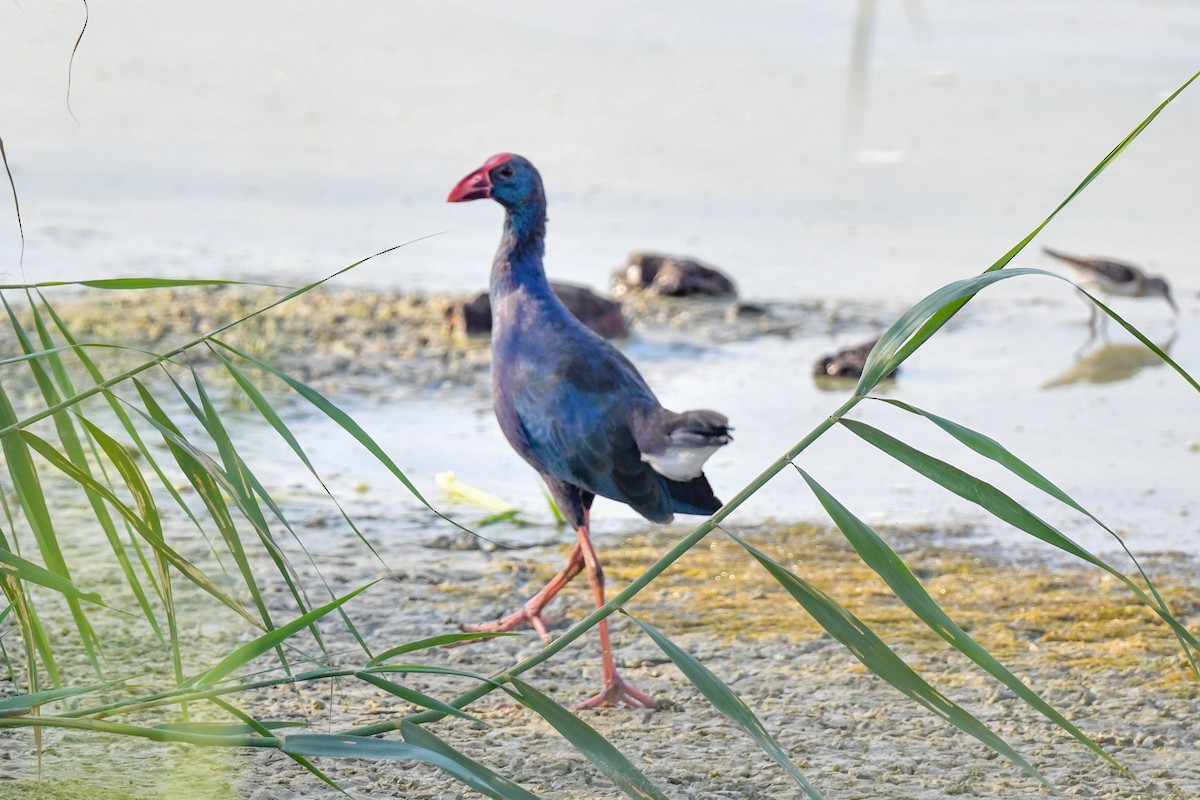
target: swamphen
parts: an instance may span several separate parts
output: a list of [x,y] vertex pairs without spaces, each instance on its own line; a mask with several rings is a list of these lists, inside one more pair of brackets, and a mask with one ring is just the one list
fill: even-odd
[[[561,588],[586,566],[597,608],[605,603],[602,569],[589,537],[589,510],[596,494],[627,504],[651,521],[669,523],[675,513],[709,515],[721,507],[702,471],[705,460],[730,440],[727,417],[709,409],[675,413],[663,408],[629,359],[577,320],[552,293],[543,266],[547,202],[540,175],[528,159],[502,152],[460,181],[447,196],[449,203],[491,198],[506,209],[503,233],[491,272],[493,404],[500,427],[513,448],[538,471],[566,520],[577,530],[578,541],[565,568],[519,610],[495,622],[462,627],[468,630],[507,631],[529,622],[545,642],[551,641],[540,613]],[[603,690],[582,705],[594,708],[624,702],[635,707],[654,707],[653,699],[622,680],[614,666],[606,620],[598,624],[603,660]]]

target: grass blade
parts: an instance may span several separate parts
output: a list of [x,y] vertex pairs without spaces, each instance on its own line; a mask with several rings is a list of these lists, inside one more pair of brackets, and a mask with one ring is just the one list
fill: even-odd
[[[168,645],[146,592],[134,568],[115,524],[102,498],[84,486],[84,491],[93,515],[100,526],[118,563],[126,583],[159,642],[165,649]],[[55,421],[60,440],[67,455],[82,472],[91,474],[91,466],[75,424],[67,414],[55,414]],[[62,359],[55,353],[46,359],[62,392],[69,396],[76,394],[74,384]],[[35,297],[30,293],[29,301],[38,335],[43,347],[52,348],[55,342]],[[90,449],[106,482],[111,484],[93,442],[89,440]],[[135,540],[131,538],[135,551],[144,564],[144,558]],[[61,398],[57,392],[49,396],[50,402],[56,402]],[[148,570],[152,592],[158,588]],[[20,329],[19,323],[13,319],[14,329]],[[77,354],[82,362],[86,357],[82,354]]]
[[389,659],[402,654],[420,650],[460,643],[506,636],[519,636],[523,634],[510,632],[475,632],[471,633],[448,633],[413,641],[389,649],[375,656],[368,661],[368,666],[375,666]]
[[451,757],[441,752],[411,743],[334,734],[298,734],[282,737],[282,751],[288,754],[323,757],[409,760],[424,763],[438,768],[479,792],[498,800],[524,800],[531,795],[498,791],[491,778],[495,774],[483,767],[479,773],[469,765],[475,764],[468,759]]
[[252,733],[261,733],[288,728],[299,727],[305,727],[308,723],[297,721],[255,721],[254,725],[245,722],[233,723],[211,722],[163,723],[152,726],[156,729],[165,731],[217,735],[232,735]]
[[715,708],[748,733],[753,740],[795,780],[808,797],[818,800],[824,798],[808,780],[765,728],[757,716],[730,688],[696,658],[672,642],[663,634],[647,623],[625,612],[671,659],[684,674],[701,692]]
[[929,339],[940,326],[930,324],[950,308],[957,310],[980,291],[1000,281],[1024,275],[1043,275],[1066,280],[1052,272],[1028,268],[1014,268],[1002,272],[992,271],[950,283],[934,291],[917,303],[886,330],[869,354],[854,393],[865,396]]
[[[873,350],[866,364],[855,393],[861,396],[869,392],[887,375],[956,314],[975,293],[971,292],[950,299],[928,315],[918,329],[898,341],[892,335],[896,327],[892,326]],[[1148,115],[1092,169],[1068,196],[1033,230],[985,270],[985,274],[1004,269],[1050,222],[1122,154],[1158,115],[1200,76],[1198,70],[1163,101]],[[1200,386],[1154,346],[1105,306],[1092,298],[1097,304],[1177,369],[1200,391]],[[884,338],[890,339],[885,349],[880,347]],[[883,362],[890,363],[891,367],[885,370]],[[880,351],[880,356],[874,359],[875,351]],[[911,336],[910,345],[903,342]]]
[[[251,524],[265,550],[274,563],[277,571],[288,587],[301,613],[306,613],[311,606],[306,594],[294,577],[294,570],[280,549],[271,532],[265,516],[256,499],[249,470],[237,451],[233,441],[210,398],[198,373],[193,368],[192,376],[201,404],[199,408],[179,382],[172,379],[178,392],[216,445],[224,466],[223,471],[211,464],[207,472],[233,499],[242,514]],[[258,595],[258,589],[238,531],[235,526],[228,533],[231,549],[244,580],[255,596],[255,601],[269,626],[265,604]],[[322,652],[327,652],[323,639],[315,625],[311,629],[315,642]],[[361,644],[362,640],[348,617],[342,616]],[[286,665],[286,659],[281,650],[280,657]]]
[[1116,760],[1004,666],[945,613],[899,556],[875,531],[855,516],[806,472],[797,468],[831,518],[866,564],[884,580],[902,602],[923,622],[952,646],[1010,689],[1019,697],[1127,776],[1132,777]]
[[517,678],[512,678],[511,683],[515,691],[505,688],[514,698],[534,711],[544,719],[607,776],[629,797],[642,799],[667,800],[666,796],[635,766],[606,739],[578,717],[533,687]]
[[[254,317],[261,315],[302,295],[360,266],[365,262],[437,234],[433,234],[393,246],[346,266],[323,278],[289,292],[281,297],[238,318],[222,324],[210,332],[161,354],[116,376],[107,379],[73,396],[38,411],[26,418],[0,421],[0,438],[6,437],[15,430],[29,426],[60,411],[77,405],[89,397],[105,391],[173,358],[206,341],[215,341],[214,337]],[[42,284],[21,284],[8,288],[36,288]]]
[[0,366],[7,366],[41,360],[68,352],[77,354],[87,348],[96,348],[147,353],[147,351],[116,344],[98,342],[94,343],[81,343],[75,342],[70,344],[58,346],[48,346],[38,350],[34,350],[15,356],[11,356],[0,359]]
[[[242,605],[219,587],[198,568],[165,543],[160,529],[155,529],[139,514],[124,503],[107,487],[78,470],[47,442],[28,432],[21,432],[21,438],[42,456],[69,477],[86,485],[104,499],[124,517],[147,543],[172,566],[198,586],[255,626],[262,627],[262,622],[249,613]],[[113,440],[104,439],[101,443],[105,451],[114,462],[131,461],[130,457],[123,447]],[[98,437],[107,437],[98,428],[91,432]],[[124,468],[133,467],[131,463]]]
[[[260,389],[220,349],[210,345],[209,350],[224,366],[263,418],[287,444],[322,488],[345,522],[381,565],[390,572],[390,568],[326,485],[293,433]],[[247,480],[276,517],[285,527],[306,555],[330,596],[334,596],[334,592],[325,579],[316,561],[279,508],[251,472],[247,471]],[[355,637],[364,653],[371,656],[370,647],[348,617],[339,609],[348,628]]]
[[[213,698],[212,702],[216,705],[242,721],[243,725],[247,732],[253,732],[263,736],[270,736],[273,729],[280,727],[287,727],[303,725],[305,723],[295,723],[291,722],[279,723],[262,722],[258,721],[231,704],[218,698]],[[330,787],[350,798],[349,793],[306,758],[302,756],[293,754],[287,754],[289,758]]]
[[270,614],[244,552],[233,516],[222,492],[222,471],[209,457],[186,439],[152,394],[141,381],[133,379],[146,410],[137,412],[158,430],[177,464],[203,503],[209,515],[238,566],[241,576],[261,619],[255,626],[270,628],[274,627]]
[[478,776],[485,778],[495,797],[512,798],[516,800],[536,800],[537,796],[464,755],[450,746],[437,736],[421,727],[405,720],[401,725],[400,731],[405,741],[455,760]]
[[[102,393],[110,408],[142,457],[155,473],[163,487],[199,532],[203,533],[202,526],[188,505],[165,474],[151,450],[146,445],[124,406],[111,391],[105,390]],[[52,319],[63,338],[74,346],[78,343],[76,339],[64,321],[44,296],[39,295],[46,312]],[[84,350],[80,347],[75,354],[96,386],[103,386],[106,382],[104,375]]]
[[[21,635],[25,653],[27,684],[29,692],[37,692],[40,684],[36,655],[40,654],[47,674],[55,685],[60,685],[59,675],[52,647],[44,627],[41,623],[32,597],[19,580],[10,575],[0,573],[0,588],[9,604],[0,617],[7,617],[11,611]],[[0,491],[0,504],[10,531],[15,531],[12,510],[5,493]],[[0,546],[10,553],[13,549],[8,537],[0,529]],[[10,675],[14,673],[5,648],[3,652]],[[0,637],[0,649],[3,645],[3,637]]]
[[274,737],[239,734],[226,735],[166,730],[152,727],[115,723],[103,720],[83,719],[60,716],[0,717],[0,728],[32,728],[36,731],[42,728],[59,728],[143,738],[158,742],[170,742],[219,747],[238,747],[279,748],[280,740]]
[[1200,383],[1162,349],[1131,324],[1095,296],[1082,287],[1076,285],[1077,289],[1087,297],[1098,307],[1117,322],[1136,339],[1155,354],[1160,359],[1171,367],[1196,390],[1200,393]]
[[213,339],[214,343],[265,370],[283,381],[298,394],[345,430],[373,455],[423,504],[432,510],[432,506],[428,502],[395,463],[369,434],[343,410],[312,387],[272,366],[266,362],[219,340]]
[[1200,642],[1169,611],[1158,604],[1129,577],[1079,545],[995,487],[947,463],[926,454],[865,423],[843,418],[839,420],[842,425],[882,451],[955,494],[982,507],[993,515],[1018,529],[1103,570],[1119,580],[1193,648],[1200,652]]
[[262,635],[238,648],[208,670],[184,682],[184,688],[202,687],[211,685],[222,679],[240,667],[280,645],[286,639],[307,627],[343,604],[375,585],[379,581],[372,581],[336,599]]
[[0,548],[0,573],[8,574],[16,578],[49,588],[61,594],[94,604],[107,607],[98,594],[81,590],[70,580],[39,565],[4,549]]
[[74,281],[48,281],[33,283],[0,285],[0,290],[31,290],[56,287],[77,286],[106,290],[124,290],[170,288],[178,288],[194,286],[233,285],[260,286],[278,288],[287,288],[275,284],[219,279],[174,279],[147,277],[127,277],[121,278]]
[[487,725],[483,721],[443,701],[372,673],[366,672],[355,673],[356,677],[412,704],[423,708],[436,710],[482,725]]
[[[926,418],[973,451],[1001,465],[1014,474],[1050,496],[1087,517],[1114,538],[1134,565],[1160,607],[1171,614],[1167,602],[1122,537],[1092,513],[1079,504],[1047,478],[995,440],[964,426],[901,401],[883,398],[875,398],[912,413]],[[1187,641],[1176,632],[1182,648],[1194,672],[1200,678],[1200,668]]]
[[964,732],[974,737],[1008,759],[1049,788],[1053,788],[1046,778],[989,727],[938,691],[916,673],[863,622],[823,592],[732,533],[724,532],[749,552],[767,571],[806,611],[822,628],[839,641],[869,669],[905,695]]
[[947,320],[980,291],[1006,278],[1033,275],[1052,277],[1071,284],[1121,325],[1133,336],[1170,366],[1194,388],[1200,391],[1200,384],[1164,351],[1122,317],[1086,290],[1057,273],[1033,268],[1015,268],[998,271],[993,267],[982,274],[948,284],[925,297],[904,314],[884,332],[866,360],[861,377],[855,389],[857,395],[864,396],[937,332]]
[[[24,514],[25,520],[36,541],[46,568],[68,581],[72,578],[59,545],[46,497],[27,443],[20,435],[0,436],[0,442],[11,483]],[[94,671],[99,675],[103,675],[97,650],[99,642],[78,599],[69,595],[65,598]],[[0,426],[14,420],[16,416],[7,394],[0,385]]]
[[104,691],[123,684],[125,681],[112,681],[104,683],[58,689],[26,694],[21,694],[0,699],[0,716],[11,716],[27,713],[36,707],[68,698],[99,691]]

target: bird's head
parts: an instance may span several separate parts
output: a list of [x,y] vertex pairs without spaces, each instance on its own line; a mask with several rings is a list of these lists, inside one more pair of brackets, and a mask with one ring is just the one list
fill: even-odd
[[1155,276],[1147,278],[1144,284],[1143,290],[1146,295],[1163,297],[1170,306],[1177,316],[1180,311],[1172,297],[1168,283],[1161,277]]
[[510,210],[542,195],[542,183],[539,173],[528,160],[518,155],[507,153],[501,153],[491,157],[479,168],[462,179],[451,191],[447,198],[447,202],[460,202],[486,198],[493,199]]

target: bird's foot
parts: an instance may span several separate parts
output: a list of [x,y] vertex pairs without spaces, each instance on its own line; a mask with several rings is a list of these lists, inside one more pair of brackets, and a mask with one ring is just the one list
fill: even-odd
[[609,707],[623,703],[634,708],[652,709],[658,707],[659,703],[648,695],[627,683],[618,675],[614,675],[611,679],[607,680],[601,692],[578,706],[576,710]]
[[[541,616],[541,606],[532,607],[527,603],[523,608],[496,621],[487,623],[460,623],[459,628],[466,632],[506,632],[511,631],[528,623],[535,631],[544,643],[549,644],[554,640],[547,630],[546,620]],[[558,619],[550,619],[552,625]]]

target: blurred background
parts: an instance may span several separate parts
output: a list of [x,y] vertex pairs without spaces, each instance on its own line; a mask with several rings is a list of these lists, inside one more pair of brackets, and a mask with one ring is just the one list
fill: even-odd
[[[92,3],[88,26],[68,71],[85,12],[82,3],[29,1],[0,5],[0,130],[20,199],[25,235],[24,263],[12,203],[0,202],[0,269],[11,282],[145,275],[308,282],[391,245],[437,234],[355,270],[342,284],[427,292],[483,289],[501,223],[498,208],[445,204],[448,188],[496,151],[520,152],[541,168],[550,196],[549,271],[605,291],[610,273],[634,249],[687,254],[724,268],[747,300],[864,301],[887,323],[928,291],[986,268],[1045,217],[1110,149],[1200,66],[1200,8],[1189,2],[778,2],[422,2]],[[1040,278],[1007,281],[984,296],[908,364],[891,394],[997,437],[1119,528],[1137,548],[1200,550],[1200,428],[1196,394],[1166,368],[1137,364],[1078,377],[1089,312],[1067,284]],[[1195,373],[1200,201],[1200,89],[1186,93],[1013,264],[1056,269],[1039,245],[1129,260],[1168,277],[1183,311],[1177,326],[1162,301],[1117,301],[1115,306]],[[690,347],[686,333],[638,333],[625,347],[670,407],[718,407],[732,417],[738,441],[712,461],[711,479],[729,497],[841,401],[814,386],[808,371],[817,355],[878,333],[868,329]],[[440,469],[532,508],[540,501],[536,477],[508,452],[479,392],[452,392],[360,407],[340,397],[427,489]],[[875,522],[955,522],[1001,537],[977,511],[946,499],[836,430],[803,463],[861,515]],[[783,476],[745,510],[749,518],[817,518],[820,511],[795,476]],[[865,408],[866,416],[935,451],[942,441],[897,413]],[[351,482],[372,466],[328,443],[329,470]],[[1086,541],[1094,533],[1082,523],[1055,519]],[[596,519],[636,524],[613,505]]]

